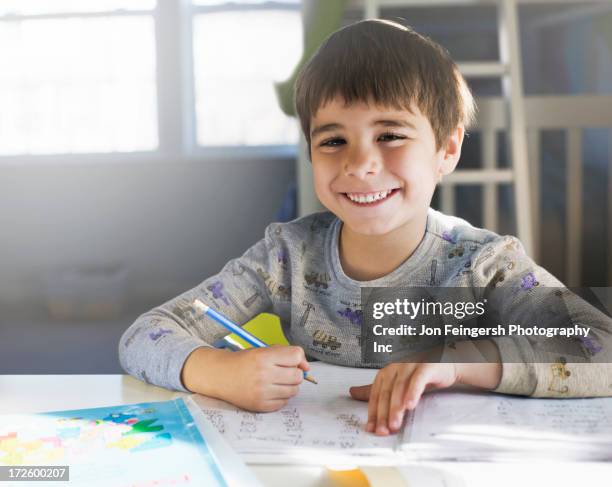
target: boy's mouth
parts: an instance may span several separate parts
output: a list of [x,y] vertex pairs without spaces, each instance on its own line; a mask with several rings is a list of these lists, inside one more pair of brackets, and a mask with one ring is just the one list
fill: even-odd
[[342,193],[350,202],[359,206],[373,206],[381,203],[388,199],[400,189],[398,188],[389,189],[381,191],[364,193]]

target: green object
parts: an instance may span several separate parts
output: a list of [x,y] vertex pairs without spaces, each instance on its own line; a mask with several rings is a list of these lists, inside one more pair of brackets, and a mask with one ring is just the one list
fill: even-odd
[[[282,330],[279,317],[275,315],[267,313],[262,313],[246,323],[243,327],[244,329],[269,345],[290,345],[283,333]],[[251,345],[235,334],[231,334],[225,338],[232,343],[237,343],[243,348],[252,348]]]
[[291,116],[296,116],[293,98],[294,94],[294,85],[300,70],[312,56],[327,37],[340,27],[345,9],[346,0],[305,0],[302,5],[302,14],[304,38],[304,47],[302,56],[288,80],[278,83],[274,83],[280,107],[285,114]]
[[124,436],[127,435],[145,433],[150,433],[160,431],[165,428],[161,425],[154,425],[158,420],[155,418],[152,419],[142,420],[132,425],[132,429],[126,433],[124,433]]

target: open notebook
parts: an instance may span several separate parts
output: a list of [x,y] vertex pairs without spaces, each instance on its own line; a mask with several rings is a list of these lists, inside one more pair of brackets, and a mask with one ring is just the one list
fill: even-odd
[[612,399],[535,399],[483,393],[440,391],[425,395],[414,413],[410,413],[401,432],[394,436],[378,437],[364,431],[367,415],[367,403],[352,400],[348,394],[349,386],[371,383],[377,370],[348,368],[316,362],[311,364],[311,372],[320,384],[303,383],[299,394],[277,413],[249,413],[222,401],[200,396],[193,397],[205,416],[237,452],[245,456],[248,462],[296,463],[300,462],[322,464],[358,460],[361,465],[371,460],[377,464],[386,463],[391,464],[413,459],[486,461],[543,458],[587,460],[612,460]]

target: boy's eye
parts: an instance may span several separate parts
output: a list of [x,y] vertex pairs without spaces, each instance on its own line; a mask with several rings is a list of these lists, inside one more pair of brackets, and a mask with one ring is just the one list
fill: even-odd
[[[322,141],[319,145],[319,147],[336,148],[346,144],[346,140],[342,137],[332,137]],[[390,142],[407,139],[408,137],[402,134],[395,133],[391,132],[381,134],[378,138],[378,142]]]
[[388,142],[398,140],[402,140],[408,138],[405,136],[400,134],[390,133],[385,133],[379,136],[379,141],[386,142]]
[[345,140],[343,138],[339,137],[334,137],[325,140],[320,143],[321,148],[322,147],[336,147],[345,144]]

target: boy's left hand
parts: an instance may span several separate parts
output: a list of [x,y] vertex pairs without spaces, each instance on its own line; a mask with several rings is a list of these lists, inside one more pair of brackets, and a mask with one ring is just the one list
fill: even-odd
[[394,363],[386,366],[377,373],[374,383],[370,385],[350,387],[350,394],[354,399],[368,401],[368,420],[365,431],[374,432],[378,435],[386,435],[397,432],[401,427],[405,411],[414,409],[424,391],[433,388],[443,388],[451,386],[459,381],[457,363]]

